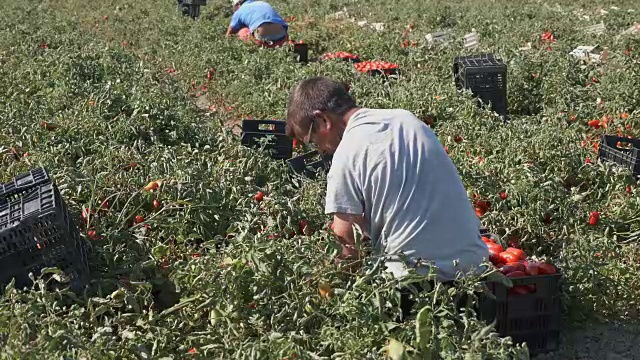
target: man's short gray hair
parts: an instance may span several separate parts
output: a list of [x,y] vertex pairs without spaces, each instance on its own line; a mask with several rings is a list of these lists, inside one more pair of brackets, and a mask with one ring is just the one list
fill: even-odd
[[320,111],[330,113],[339,116],[346,114],[348,111],[356,107],[356,103],[349,93],[344,84],[330,78],[320,76],[306,79],[297,84],[290,93],[287,106],[286,127],[286,134],[292,137],[299,137],[307,132],[310,127],[313,120],[315,111]]

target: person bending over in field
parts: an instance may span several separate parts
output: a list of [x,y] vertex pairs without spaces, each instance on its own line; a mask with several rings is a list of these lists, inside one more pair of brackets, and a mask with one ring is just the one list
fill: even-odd
[[[454,281],[457,271],[467,272],[481,269],[480,265],[489,255],[487,247],[480,238],[480,224],[455,166],[432,130],[409,111],[398,109],[371,109],[358,107],[342,83],[323,77],[314,77],[302,81],[292,89],[287,105],[286,132],[290,136],[316,145],[321,152],[333,154],[333,159],[327,178],[325,213],[334,215],[333,229],[343,250],[335,261],[340,262],[349,259],[358,260],[362,257],[357,248],[352,227],[355,223],[370,240],[374,255],[386,257],[386,269],[398,277],[407,273],[407,265],[416,268],[419,273],[429,274],[429,261],[435,265],[437,278],[444,283]],[[407,261],[405,266],[401,252]]]
[[244,41],[254,41],[257,45],[271,48],[283,45],[288,39],[288,26],[284,20],[271,5],[263,1],[253,0],[232,0],[233,9],[234,11],[228,28],[226,34],[227,37],[235,34]]

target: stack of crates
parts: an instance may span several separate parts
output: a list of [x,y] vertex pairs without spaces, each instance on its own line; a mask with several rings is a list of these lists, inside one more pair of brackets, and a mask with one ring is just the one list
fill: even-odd
[[478,55],[458,57],[454,57],[453,66],[454,80],[456,88],[459,90],[468,89],[485,104],[491,104],[491,109],[497,113],[505,120],[507,119],[507,66],[499,59],[492,54],[488,53]]
[[[0,282],[1,290],[15,278],[15,288],[22,289],[33,285],[28,273],[32,273],[36,278],[40,276],[43,268],[56,267],[63,271],[68,279],[68,284],[72,291],[79,291],[89,282],[89,268],[88,264],[89,244],[81,238],[79,230],[75,224],[59,191],[44,168],[39,167],[16,177],[6,184],[0,184]],[[60,285],[53,282],[53,287]]]

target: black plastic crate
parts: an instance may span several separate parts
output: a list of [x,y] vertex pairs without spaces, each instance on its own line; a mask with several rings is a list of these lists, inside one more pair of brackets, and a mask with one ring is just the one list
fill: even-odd
[[[602,135],[598,150],[598,158],[603,161],[617,164],[625,167],[632,171],[634,177],[640,176],[640,139],[631,139],[624,137],[606,135]],[[627,148],[622,148],[618,146],[618,143],[624,144],[630,146]]]
[[271,152],[271,156],[275,159],[291,159],[293,152],[293,139],[285,134],[285,122],[280,120],[242,120],[242,134],[241,143],[245,146],[257,149],[261,147],[260,140],[272,136],[265,149]]
[[200,6],[206,5],[206,0],[178,0],[178,5],[183,14],[188,16],[194,19],[200,16]]
[[316,150],[315,150],[290,159],[289,161],[289,166],[294,174],[306,177],[311,179],[315,179],[319,171],[328,171],[331,165],[332,155],[326,154],[322,155]]
[[301,63],[306,64],[309,62],[309,53],[308,44],[304,43],[296,42],[294,42],[293,47],[293,51],[296,55],[297,59],[297,61]]
[[28,275],[31,271],[37,278],[44,267],[56,267],[62,270],[70,279],[70,288],[74,291],[79,291],[85,286],[89,279],[88,255],[89,251],[89,244],[81,238],[78,230],[55,184],[51,183],[36,186],[21,197],[13,200],[6,199],[0,200],[0,284],[3,288],[15,277],[15,288],[24,288],[32,285]]
[[20,197],[20,195],[38,185],[46,184],[51,182],[51,179],[45,168],[38,167],[15,177],[7,183],[3,184],[0,184],[0,199],[14,199]]
[[531,276],[519,278],[510,278],[514,286],[534,286],[535,292],[525,294],[510,294],[511,289],[499,283],[487,282],[486,284],[496,299],[492,299],[487,296],[481,297],[480,305],[480,318],[488,322],[496,321],[496,330],[501,337],[511,336],[515,344],[525,342],[531,354],[538,354],[556,350],[559,346],[561,327],[561,281],[562,277],[560,273],[555,274]]
[[459,57],[455,57],[453,63],[453,71],[455,87],[459,90],[468,89],[485,104],[491,104],[491,109],[503,117],[507,117],[507,65],[501,60],[496,58],[494,54],[487,53],[476,55]]
[[396,68],[394,69],[383,69],[385,70],[378,69],[374,69],[367,71],[367,74],[372,77],[377,77],[382,76],[386,78],[396,78],[400,75],[400,70]]

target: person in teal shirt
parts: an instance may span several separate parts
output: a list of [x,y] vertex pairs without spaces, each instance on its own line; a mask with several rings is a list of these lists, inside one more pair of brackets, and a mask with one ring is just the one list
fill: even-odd
[[269,47],[279,46],[285,43],[288,39],[288,25],[284,20],[271,5],[264,1],[256,0],[232,0],[234,13],[232,17],[225,36],[229,36],[236,34],[240,38],[246,41],[250,41],[255,40],[257,45],[263,45]]

